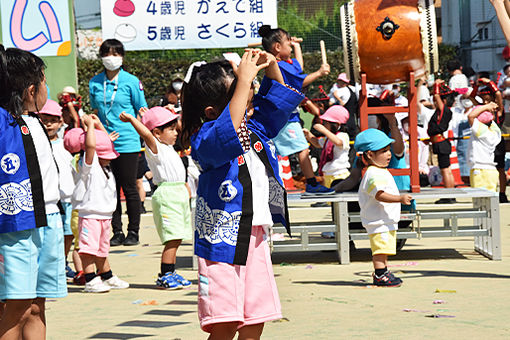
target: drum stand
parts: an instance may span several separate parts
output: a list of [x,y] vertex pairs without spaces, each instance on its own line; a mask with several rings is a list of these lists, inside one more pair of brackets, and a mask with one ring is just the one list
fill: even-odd
[[407,112],[409,119],[409,153],[410,167],[405,169],[389,169],[392,175],[410,175],[411,192],[420,192],[419,176],[418,149],[418,133],[417,128],[418,124],[417,109],[417,92],[415,82],[414,72],[409,72],[408,103],[408,107],[385,106],[379,107],[369,107],[368,104],[366,73],[361,73],[361,90],[359,98],[360,118],[360,127],[362,131],[368,128],[368,114],[393,114],[399,112]]

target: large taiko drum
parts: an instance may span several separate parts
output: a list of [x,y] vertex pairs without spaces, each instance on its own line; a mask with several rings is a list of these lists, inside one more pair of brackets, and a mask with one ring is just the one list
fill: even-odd
[[385,84],[409,80],[409,72],[414,71],[416,77],[436,72],[438,68],[438,52],[434,0],[352,0],[342,6],[341,15],[345,69],[350,78],[359,81],[361,73],[366,73],[368,83]]

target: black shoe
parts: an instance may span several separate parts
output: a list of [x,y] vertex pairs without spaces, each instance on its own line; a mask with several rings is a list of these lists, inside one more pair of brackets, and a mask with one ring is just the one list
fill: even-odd
[[500,192],[499,195],[499,203],[509,203],[509,201],[506,195],[506,193],[502,192]]
[[121,232],[119,232],[114,234],[110,241],[110,246],[118,246],[122,245],[125,240],[125,235]]
[[454,198],[442,198],[440,199],[436,201],[435,200],[435,204],[450,204],[457,203],[456,199]]
[[147,213],[145,206],[144,208],[144,204],[142,201],[141,206],[141,208],[140,213],[143,214]]
[[400,287],[403,281],[399,278],[395,277],[390,271],[386,271],[384,274],[379,277],[373,273],[373,284],[377,286],[384,287]]
[[133,232],[128,232],[127,236],[124,241],[123,244],[125,246],[131,246],[138,245],[139,243],[139,237],[137,233]]

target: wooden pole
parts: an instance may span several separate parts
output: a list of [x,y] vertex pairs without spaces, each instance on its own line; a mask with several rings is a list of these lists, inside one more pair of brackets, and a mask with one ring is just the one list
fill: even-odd
[[322,62],[323,64],[327,64],[327,56],[326,51],[325,44],[323,40],[320,40],[320,47],[322,59]]

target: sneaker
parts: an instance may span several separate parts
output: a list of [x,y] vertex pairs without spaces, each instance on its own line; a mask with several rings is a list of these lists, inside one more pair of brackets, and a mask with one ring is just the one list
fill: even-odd
[[168,272],[163,275],[159,274],[159,276],[157,280],[156,281],[156,285],[160,288],[173,290],[176,289],[182,289],[183,285],[174,277],[174,273]]
[[502,192],[500,192],[499,195],[499,203],[509,203],[509,201],[506,195],[506,193]]
[[180,275],[175,272],[174,271],[173,276],[177,282],[178,282],[184,287],[190,286],[191,284],[191,282],[184,278]]
[[129,231],[131,232],[128,232],[127,236],[125,239],[123,243],[124,246],[131,246],[138,245],[139,243],[139,238],[138,233],[133,232]]
[[330,239],[334,239],[335,237],[335,232],[322,232],[321,235],[322,238]]
[[96,276],[95,278],[90,281],[85,283],[85,285],[84,292],[91,293],[102,293],[110,291],[111,287],[102,281],[100,276]]
[[112,289],[124,289],[129,288],[129,283],[125,281],[122,280],[115,275],[113,275],[110,279],[106,280],[103,281],[104,284],[108,286]]
[[76,275],[76,272],[72,270],[70,266],[68,265],[66,265],[65,269],[66,273],[66,277],[69,279],[73,279]]
[[386,287],[399,287],[402,283],[403,281],[399,278],[395,277],[388,269],[384,274],[379,277],[373,273],[373,284],[377,286]]
[[335,190],[326,187],[319,184],[313,186],[307,183],[306,187],[306,191],[302,194],[305,195],[328,195],[335,194]]
[[125,239],[125,237],[123,233],[121,232],[119,232],[114,234],[110,241],[110,246],[118,246],[122,245]]
[[84,273],[85,272],[81,271],[77,273],[73,279],[73,283],[76,285],[85,285],[86,283]]
[[143,202],[142,201],[141,206],[140,213],[143,214],[147,213],[146,209]]

